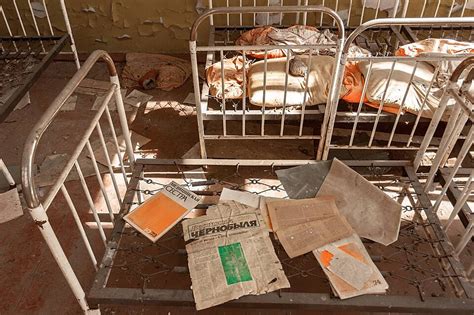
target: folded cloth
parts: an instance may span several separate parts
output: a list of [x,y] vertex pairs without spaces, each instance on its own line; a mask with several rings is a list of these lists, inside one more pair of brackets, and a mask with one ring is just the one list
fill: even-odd
[[[250,103],[257,106],[280,107],[284,105],[289,106],[314,105],[326,103],[330,89],[335,61],[334,57],[328,56],[312,56],[310,61],[309,56],[304,55],[299,57],[308,67],[309,71],[308,78],[308,84],[306,84],[306,77],[288,74],[288,79],[286,79],[286,67],[287,59],[286,57],[267,60],[267,69],[265,78],[265,61],[254,62],[250,67],[248,78],[248,87]],[[287,85],[286,102],[285,99],[285,84],[287,81]],[[344,95],[347,91],[343,88],[340,95]],[[264,86],[266,86],[264,100]]]
[[137,53],[126,53],[126,63],[122,75],[122,81],[125,88],[158,88],[167,91],[177,88],[184,84],[191,74],[191,69],[190,62],[176,57],[159,54]]
[[[338,37],[329,30],[319,31],[315,26],[295,25],[285,29],[280,29],[268,26],[250,30],[242,34],[236,41],[236,45],[240,45],[244,46],[251,45],[311,45],[331,45],[336,46]],[[355,45],[351,45],[348,55],[350,57],[356,57],[371,56],[370,52],[362,48]],[[312,49],[312,55],[329,55],[334,56],[336,51],[336,47],[321,47]],[[285,49],[274,49],[267,52],[267,58],[277,58],[285,56],[288,51]],[[252,50],[245,53],[254,58],[261,59],[265,59],[265,52],[261,50],[256,51]],[[309,52],[309,49],[293,49],[291,53],[298,54],[304,54]]]
[[[244,60],[242,56],[234,56],[236,57],[224,59],[224,97],[227,99],[237,99],[242,98],[244,93],[243,81],[244,71],[246,71],[247,63],[244,67]],[[222,82],[221,71],[222,65],[220,61],[215,63],[206,69],[206,76],[209,87],[209,92],[211,95],[220,99],[223,97],[222,92]]]
[[[430,65],[426,63],[406,60],[399,60],[395,64],[392,74],[389,81],[389,74],[393,65],[393,61],[373,61],[369,80],[366,92],[366,104],[373,107],[378,108],[381,104],[383,99],[383,110],[387,112],[398,113],[401,107],[402,113],[407,112],[415,114],[422,110],[421,116],[431,118],[438,107],[443,90],[434,86],[429,90],[430,83],[434,75],[434,68]],[[358,66],[364,77],[367,77],[370,65],[369,61],[361,61]],[[413,72],[412,84],[409,84]],[[451,101],[448,105],[452,105]]]
[[384,245],[389,245],[397,240],[400,226],[402,206],[359,174],[335,158],[331,161],[324,161],[276,171],[278,177],[290,198],[297,199],[311,198],[317,196],[335,196],[337,207],[358,235]]
[[[412,57],[421,56],[432,56],[455,55],[466,55],[474,53],[474,43],[470,42],[465,42],[448,39],[429,38],[402,46],[394,53],[398,56],[408,56]],[[455,68],[460,64],[461,60],[443,60],[441,61],[427,61],[434,67],[440,66],[439,67],[438,75],[436,79],[437,87],[443,88]]]

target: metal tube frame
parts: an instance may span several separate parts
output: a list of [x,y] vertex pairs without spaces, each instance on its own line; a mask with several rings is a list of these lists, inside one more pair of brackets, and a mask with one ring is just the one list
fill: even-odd
[[[365,23],[356,28],[348,37],[344,44],[340,60],[341,66],[345,65],[349,61],[360,61],[364,60],[372,63],[378,61],[393,61],[392,69],[398,61],[408,61],[412,62],[427,61],[422,57],[402,57],[394,56],[372,57],[365,58],[361,57],[355,58],[348,58],[348,52],[351,44],[355,42],[356,38],[365,31],[376,28],[402,26],[466,26],[474,26],[474,18],[470,17],[442,18],[392,18],[372,20]],[[339,114],[338,109],[338,100],[335,100],[328,109],[330,116],[328,127],[323,144],[321,159],[327,159],[331,149],[349,148],[354,149],[361,149],[370,148],[372,143],[374,133],[376,130],[378,121],[385,99],[385,92],[377,112],[376,121],[373,125],[371,140],[368,145],[354,145],[352,142],[349,146],[333,145],[331,142],[334,130],[334,125]],[[414,148],[419,150],[415,163],[415,169],[419,166],[420,159],[429,147],[435,131],[445,110],[447,103],[447,99],[442,98],[439,105],[432,118],[422,144],[418,147],[410,140],[402,147],[406,149]],[[392,142],[396,129],[400,122],[400,111],[396,116],[390,137],[388,143],[385,147],[386,150],[400,150],[400,147],[394,146]],[[336,76],[338,81],[335,87],[334,95],[338,95],[343,83],[343,75],[344,67],[338,67],[340,72]],[[461,60],[467,56],[441,56],[443,57],[430,58],[430,61],[439,63],[443,60]],[[413,125],[411,135],[413,135],[418,124],[420,118],[416,117],[415,125]],[[407,84],[407,93],[412,83],[414,71],[410,80]],[[355,131],[357,120],[353,126],[353,134]],[[389,84],[387,81],[386,90]],[[402,101],[405,102],[405,96]],[[426,92],[430,93],[430,89]]]
[[[104,51],[99,50],[92,53],[82,66],[55,99],[33,128],[25,143],[21,166],[22,176],[22,190],[27,206],[33,219],[37,225],[47,244],[80,305],[83,311],[88,314],[97,314],[101,312],[91,308],[86,301],[84,291],[67,258],[50,223],[46,211],[51,205],[56,195],[61,190],[78,226],[80,234],[94,265],[96,261],[89,242],[82,228],[77,212],[64,184],[73,167],[76,169],[86,197],[95,219],[102,239],[105,246],[107,243],[106,236],[104,232],[95,206],[91,196],[85,179],[78,161],[79,156],[84,149],[88,150],[93,162],[95,173],[106,202],[112,221],[113,217],[112,209],[90,144],[90,139],[94,130],[100,130],[99,139],[103,142],[103,135],[99,125],[99,120],[103,117],[108,119],[111,127],[113,126],[108,107],[110,101],[114,96],[120,122],[120,127],[125,140],[126,151],[131,168],[135,164],[135,159],[129,131],[116,68],[111,57]],[[34,161],[37,148],[44,133],[50,125],[62,107],[100,58],[107,66],[110,78],[111,86],[96,114],[86,129],[79,143],[56,182],[49,191],[44,201],[40,201],[37,187],[33,174]],[[121,168],[125,177],[122,157],[120,154]],[[115,132],[112,128],[112,135],[117,145]],[[109,163],[109,172],[112,167]],[[102,146],[103,151],[107,149]]]
[[[267,65],[267,52],[272,49],[282,49],[287,52],[285,82],[288,78],[290,53],[292,49],[305,49],[311,51],[318,48],[331,47],[336,49],[336,56],[334,74],[338,73],[339,62],[337,62],[344,39],[344,25],[338,14],[333,10],[320,6],[280,6],[221,7],[217,8],[213,7],[197,18],[192,27],[190,38],[190,49],[199,138],[200,149],[202,158],[207,158],[207,152],[205,146],[205,140],[220,139],[247,139],[247,137],[263,139],[320,139],[321,135],[302,135],[303,118],[311,119],[315,115],[324,116],[320,134],[325,132],[325,125],[328,120],[328,113],[317,110],[307,110],[304,103],[301,109],[291,110],[286,104],[287,92],[285,88],[283,107],[278,109],[268,109],[264,104],[261,110],[248,109],[244,99],[242,111],[236,108],[227,110],[225,97],[220,98],[221,108],[218,112],[208,109],[207,83],[203,84],[202,91],[200,87],[197,58],[197,52],[207,52],[207,66],[213,62],[215,52],[220,54],[221,68],[221,80],[224,81],[223,68],[224,51],[241,51],[245,62],[245,51],[256,50],[261,50],[265,52],[264,64],[265,70]],[[336,45],[290,45],[280,46],[276,45],[264,46],[239,46],[215,45],[213,31],[214,15],[233,15],[260,14],[258,13],[275,14],[299,13],[305,15],[309,13],[320,13],[330,17],[337,29],[338,39]],[[208,46],[197,46],[197,36],[199,27],[208,17],[211,25],[211,41]],[[223,135],[205,135],[204,120],[222,119],[223,127]],[[270,136],[265,134],[265,122],[271,120],[280,120],[280,126],[279,137]],[[245,125],[247,120],[261,120],[261,131],[259,135],[248,135],[245,131]],[[242,131],[240,136],[228,134],[226,120],[242,120]],[[298,135],[285,135],[285,120],[300,120]],[[335,96],[331,93],[328,99],[328,105]],[[266,85],[265,85],[262,97],[265,101]],[[244,68],[244,81],[247,82],[246,73]],[[222,93],[224,97],[224,82],[222,82]],[[308,82],[308,75],[304,80]],[[244,91],[244,97],[248,96]],[[266,84],[266,74],[264,80]]]

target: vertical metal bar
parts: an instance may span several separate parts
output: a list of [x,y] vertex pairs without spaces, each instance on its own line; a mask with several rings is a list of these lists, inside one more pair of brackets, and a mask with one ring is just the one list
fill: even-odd
[[[280,12],[280,18],[279,25],[282,25],[283,23],[283,14],[284,13]],[[280,0],[280,6],[283,6],[284,5],[283,0]]]
[[374,19],[377,19],[378,18],[378,14],[380,9],[380,1],[382,0],[378,0],[377,3],[375,11],[375,15]]
[[[320,28],[323,24],[323,22],[324,14],[325,13],[321,12],[320,17]],[[325,6],[325,0],[322,0],[322,4],[320,5]]]
[[27,36],[26,29],[25,29],[23,21],[18,8],[17,1],[18,0],[13,0],[13,2],[17,16],[19,20],[21,29],[22,29],[22,32],[25,37]]
[[[230,26],[230,16],[228,12],[226,15],[226,20],[227,24],[225,25]],[[229,0],[226,0],[226,5],[227,7],[231,6],[229,4]]]
[[440,66],[440,64],[438,64],[434,72],[426,93],[423,100],[420,110],[418,111],[416,119],[409,137],[406,147],[410,147],[413,138],[418,125],[423,111],[435,80],[437,78]]
[[460,255],[460,254],[471,240],[471,239],[474,235],[474,221],[470,221],[466,229],[466,231],[462,236],[459,242],[454,251],[456,255]]
[[3,160],[0,157],[0,171],[4,176],[10,186],[15,186],[16,184],[11,174],[5,164]]
[[[269,21],[270,15],[270,13],[266,13],[266,25],[269,25],[270,23],[270,19]],[[267,0],[267,6],[270,6],[270,0]]]
[[[307,12],[304,12],[303,15],[303,25],[306,26],[307,24]],[[308,6],[308,0],[305,0],[304,5],[307,6]]]
[[[212,9],[213,7],[213,0],[209,0],[208,3],[209,9]],[[210,25],[213,26],[214,24],[214,22],[213,15],[210,15]]]
[[116,148],[117,154],[119,157],[119,162],[125,185],[128,185],[128,182],[123,162],[123,159],[120,150],[120,148],[116,134],[114,125],[110,113],[108,106],[105,106],[105,111],[109,124],[114,142]]
[[[244,14],[240,13],[240,26],[244,25],[243,24],[243,15]],[[242,0],[240,0],[240,7],[242,7]]]
[[[295,24],[300,24],[300,12],[298,12],[300,11],[296,12],[296,20]],[[298,6],[301,6],[301,0],[298,0],[297,3]]]
[[444,228],[445,231],[447,231],[462,208],[466,203],[469,199],[470,193],[474,187],[473,182],[474,171],[471,171],[471,172],[463,190],[462,191],[460,197],[455,204],[452,212],[450,215]]
[[92,198],[89,191],[88,187],[79,164],[76,160],[74,164],[80,179],[81,185],[86,196],[86,198],[92,211],[93,215],[94,218],[97,225],[100,236],[105,246],[106,246],[106,237],[99,217]]
[[451,172],[445,182],[446,182],[440,193],[440,195],[436,201],[433,207],[433,211],[436,212],[441,204],[443,197],[446,193],[449,187],[460,167],[465,157],[469,151],[472,145],[474,138],[474,124],[470,129],[469,134],[460,150],[460,151]]
[[363,3],[361,15],[359,25],[362,25],[364,20],[364,16],[366,5],[366,1],[368,0],[364,0]]
[[76,209],[74,204],[64,184],[61,187],[61,191],[65,199],[74,218],[76,224],[78,228],[87,251],[91,259],[93,265],[96,271],[98,270],[97,264],[97,260],[91,246],[86,234],[83,226]]
[[408,83],[407,84],[407,88],[400,104],[399,107],[395,121],[391,132],[387,146],[389,148],[391,145],[396,129],[398,125],[399,119],[404,105],[408,94],[411,87],[416,70],[418,66],[418,62],[416,61],[411,75]]
[[65,2],[65,0],[60,0],[60,4],[67,32],[69,34],[70,40],[71,45],[70,46],[73,53],[75,62],[77,69],[80,69],[80,62],[74,38],[72,31],[72,27],[71,27],[67,10]]
[[[449,93],[447,92],[447,88],[445,88],[437,109],[435,111],[431,119],[430,124],[426,132],[422,142],[416,156],[414,160],[414,166],[415,172],[420,165],[424,155],[430,144],[438,125],[447,106],[447,103],[449,99]],[[448,83],[447,87],[450,84]]]
[[225,136],[227,135],[226,116],[226,108],[225,87],[225,83],[224,78],[225,74],[224,69],[224,55],[223,50],[220,50],[220,54],[221,72],[221,94],[222,92],[221,99],[221,103],[223,130],[223,135]]
[[88,151],[91,159],[92,161],[93,167],[96,174],[96,177],[98,181],[100,189],[104,198],[111,220],[112,224],[114,221],[114,216],[112,208],[106,191],[105,186],[102,179],[100,171],[98,168],[96,159],[92,148],[89,140],[87,140],[86,145]]
[[349,4],[348,13],[346,25],[346,27],[350,27],[350,21],[352,10],[352,0],[350,0]]
[[390,84],[391,79],[394,69],[396,63],[396,59],[394,62],[393,60],[392,66],[390,70],[386,85],[382,98],[382,99],[379,104],[379,108],[378,109],[377,114],[372,131],[369,142],[368,147],[371,147],[375,134],[380,116],[385,100],[386,95]]
[[[254,11],[253,16],[253,26],[256,26],[256,14]],[[256,7],[257,5],[256,0],[253,1],[253,6]]]
[[[117,198],[117,199],[120,205],[122,201],[122,200],[120,196],[120,193],[117,182],[116,183],[115,175],[113,170],[112,165],[108,151],[104,138],[100,123],[98,120],[96,127],[104,153],[108,167],[109,171]],[[120,154],[118,158],[121,158]]]
[[263,104],[262,108],[261,127],[261,136],[264,136],[265,132],[265,117],[266,95],[266,91],[267,71],[267,63],[268,61],[267,50],[265,47],[264,54],[264,64],[263,83],[263,93],[262,98]]
[[[192,73],[194,93],[196,106],[196,114],[198,129],[201,158],[206,159],[207,157],[207,153],[205,145],[204,134],[204,125],[202,112],[201,95],[200,91],[199,74],[197,56],[196,45],[196,41],[190,41],[190,49],[191,59]],[[212,2],[212,0],[209,1]]]
[[393,11],[394,9],[392,16],[390,17],[394,18],[396,17],[399,7],[399,0],[396,0],[396,1]]
[[283,136],[284,132],[285,117],[286,111],[287,94],[288,88],[289,70],[289,66],[291,51],[290,49],[287,49],[287,54],[285,74],[285,86],[283,103],[281,121],[280,132],[280,136]]
[[367,89],[371,74],[371,70],[373,65],[373,61],[371,59],[369,62],[369,66],[366,78],[364,84],[360,101],[358,107],[356,116],[354,122],[349,143],[349,146],[352,146],[357,128],[358,122],[364,101]]
[[125,111],[122,97],[120,88],[120,84],[119,80],[118,75],[110,76],[110,82],[115,85],[115,101],[117,110],[119,117],[120,124],[125,143],[126,149],[129,159],[130,165],[133,166],[135,162],[134,149],[131,143],[131,137],[128,125],[127,117]]
[[54,33],[50,18],[49,13],[49,12],[46,5],[45,0],[42,0],[43,8],[44,6],[46,16],[49,29],[52,36],[54,36]]
[[49,219],[44,209],[41,205],[38,207],[29,209],[32,217],[36,222],[42,222],[42,224],[37,226],[54,258],[73,293],[80,306],[84,313],[86,313],[90,310],[86,300],[85,293],[67,258],[67,257],[49,221]]
[[310,49],[309,52],[308,58],[307,71],[305,79],[305,87],[303,101],[301,114],[300,121],[299,132],[299,136],[302,136],[304,121],[305,115],[306,101],[309,88],[309,75],[311,71],[312,55],[312,49]]
[[[339,4],[339,0],[336,0],[335,5],[335,10],[333,10],[337,13],[338,12]],[[335,21],[333,18],[333,28],[335,25]]]
[[[4,20],[8,33],[11,36],[9,37],[13,37],[13,35],[8,21],[5,14],[4,10],[2,6],[0,6],[0,12]],[[18,49],[15,41],[13,41],[13,45],[16,51],[18,51]]]
[[[28,0],[28,4],[32,18],[34,26],[35,29],[38,36],[42,36],[41,35],[36,19],[36,15],[35,17],[34,12],[31,4],[31,0]],[[40,42],[43,52],[46,52],[45,47],[44,49],[43,41],[40,41]]]
[[246,102],[247,94],[246,96],[247,91],[246,70],[246,56],[245,51],[242,52],[243,60],[243,89],[242,108],[242,136],[245,136],[246,132],[246,110],[247,110],[246,106]]

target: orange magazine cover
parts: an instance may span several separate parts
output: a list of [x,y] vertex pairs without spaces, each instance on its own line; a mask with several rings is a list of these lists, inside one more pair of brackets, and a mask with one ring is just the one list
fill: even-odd
[[201,198],[192,192],[182,187],[174,181],[165,186],[164,189],[150,198],[124,217],[123,219],[153,242],[155,242],[182,219],[185,216],[200,202]]

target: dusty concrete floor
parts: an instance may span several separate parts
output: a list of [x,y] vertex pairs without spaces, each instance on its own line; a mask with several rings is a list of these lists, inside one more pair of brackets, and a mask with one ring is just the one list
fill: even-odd
[[[31,217],[26,215],[0,226],[0,314],[79,314],[80,310],[66,282],[60,272]],[[189,79],[185,85],[171,92],[155,91],[151,92],[162,108],[146,114],[142,112],[130,113],[131,129],[152,140],[143,148],[163,158],[179,158],[189,150],[198,140],[196,119],[192,112],[192,108],[181,104],[193,86]],[[66,62],[54,62],[44,73],[31,90],[31,104],[24,109],[15,111],[10,115],[6,122],[0,125],[0,154],[8,166],[16,166],[20,164],[21,154],[26,137],[35,123],[75,71],[74,64]],[[62,153],[71,153],[80,139],[80,131],[96,112],[90,110],[91,100],[86,97],[78,101],[75,112],[60,112],[49,130],[45,135],[37,153],[36,163],[40,163],[48,155]],[[70,227],[75,224],[61,196],[48,212],[52,224],[57,234],[61,236],[61,243],[82,284],[87,287],[91,284],[94,275],[92,266],[76,229]],[[228,157],[266,158],[289,157],[296,159],[307,159],[314,148],[312,142],[304,142],[297,144],[289,142],[277,146],[256,141],[248,145],[239,144],[218,146],[210,142],[208,149],[211,156]],[[102,310],[104,314],[193,314],[197,312],[192,308],[183,310],[170,307],[153,308],[138,306],[104,306]],[[273,311],[228,309],[218,311],[200,312],[200,314],[316,314],[318,312],[294,312],[283,310]],[[87,224],[87,233],[97,257],[101,257],[103,249],[98,233],[92,224]],[[86,222],[94,222],[86,202],[78,202],[76,206],[81,219]],[[107,80],[105,66],[99,64],[91,71],[90,78]],[[79,182],[69,182],[67,187],[73,199],[78,201],[81,197]],[[88,179],[87,182],[92,192],[98,197],[99,187],[95,181]],[[337,312],[321,312],[321,314],[340,314]],[[101,216],[108,216],[104,211]]]

